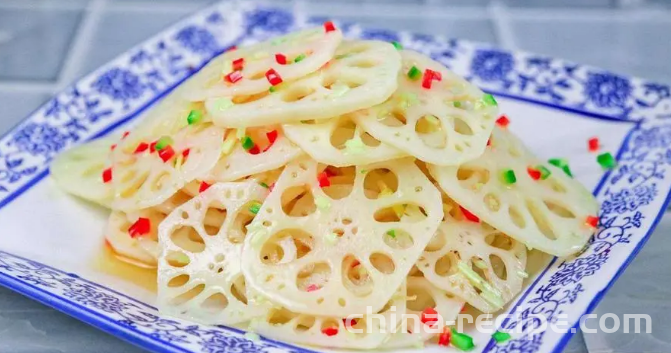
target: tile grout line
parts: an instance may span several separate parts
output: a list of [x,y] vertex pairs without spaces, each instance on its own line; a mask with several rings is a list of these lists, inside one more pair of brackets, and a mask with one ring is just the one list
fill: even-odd
[[77,78],[85,55],[90,47],[90,43],[94,35],[106,4],[106,0],[92,0],[85,10],[83,18],[72,41],[70,48],[67,52],[57,81],[55,89],[60,90],[72,82]]
[[499,44],[505,48],[512,51],[518,50],[518,48],[506,5],[500,1],[494,0],[486,7],[492,21]]

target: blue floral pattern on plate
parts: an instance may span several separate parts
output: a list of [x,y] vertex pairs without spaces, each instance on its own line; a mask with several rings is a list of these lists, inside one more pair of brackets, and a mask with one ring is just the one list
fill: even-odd
[[[426,53],[487,90],[497,94],[555,106],[604,119],[629,121],[635,124],[618,155],[618,167],[605,175],[597,194],[602,204],[599,229],[583,253],[574,258],[556,259],[509,310],[514,316],[502,323],[502,329],[533,328],[536,322],[533,315],[542,315],[551,321],[559,315],[568,313],[573,322],[597,299],[603,289],[588,282],[594,276],[612,277],[621,270],[630,254],[644,242],[666,204],[670,187],[671,149],[671,89],[667,86],[624,77],[601,70],[527,53],[514,53],[480,44],[431,36],[384,30],[365,29],[351,23],[340,23],[346,36],[401,42],[405,47]],[[237,3],[224,3],[205,10],[169,29],[76,83],[55,97],[0,141],[0,207],[4,206],[46,175],[48,164],[55,154],[79,142],[102,135],[133,118],[217,54],[237,44],[258,41],[274,35],[322,22],[321,18],[306,18],[284,11]],[[75,315],[102,328],[113,330],[145,347],[161,351],[245,352],[302,352],[306,350],[270,340],[249,341],[237,330],[224,327],[208,327],[160,317],[154,308],[109,289],[51,267],[0,251],[0,282]],[[517,334],[509,341],[498,345],[493,341],[479,347],[481,351],[530,353],[560,350],[569,336],[546,331]]]

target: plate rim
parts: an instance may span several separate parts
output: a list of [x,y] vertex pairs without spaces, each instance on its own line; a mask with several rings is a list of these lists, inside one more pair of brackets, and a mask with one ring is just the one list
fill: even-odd
[[[69,91],[81,84],[93,85],[95,80],[117,67],[125,67],[123,61],[130,58],[134,51],[143,50],[160,42],[172,41],[171,45],[179,45],[176,35],[188,28],[202,29],[216,33],[221,22],[211,22],[215,13],[226,8],[226,15],[233,17],[226,26],[229,30],[251,13],[265,12],[266,17],[278,14],[291,17],[291,23],[281,26],[255,23],[245,24],[244,32],[223,35],[228,45],[220,45],[220,50],[212,51],[202,50],[182,43],[183,47],[175,49],[189,61],[198,64],[190,69],[202,67],[209,59],[246,37],[262,38],[283,32],[290,28],[318,23],[322,18],[307,18],[300,14],[288,15],[287,11],[261,5],[243,4],[225,1],[201,10],[172,25],[151,38],[130,49],[111,61],[78,80],[70,87],[55,95],[51,102],[67,95]],[[618,157],[626,151],[632,135],[644,128],[666,126],[661,120],[655,120],[654,115],[666,115],[671,109],[662,106],[659,100],[651,106],[625,107],[620,101],[618,105],[609,104],[608,97],[598,97],[594,101],[576,102],[580,109],[570,105],[562,106],[553,101],[556,97],[546,98],[543,93],[525,93],[524,89],[517,91],[506,86],[505,78],[498,72],[485,72],[468,77],[485,90],[499,96],[515,99],[593,118],[634,124],[618,151]],[[447,52],[454,49],[455,55],[469,56],[471,66],[481,53],[487,53],[509,72],[511,64],[504,61],[509,57],[518,62],[520,58],[545,58],[550,66],[557,64],[574,66],[573,71],[587,70],[588,75],[598,75],[597,80],[611,80],[615,85],[625,82],[632,91],[650,85],[667,90],[666,97],[660,100],[668,98],[668,86],[616,74],[589,66],[573,64],[563,60],[516,51],[502,49],[495,45],[476,43],[460,40],[447,40],[437,36],[419,35],[396,31],[367,29],[351,24],[341,23],[343,30],[351,34],[378,39],[396,38],[416,44],[433,54],[439,51]],[[666,195],[655,198],[657,213],[645,232],[623,260],[615,265],[615,272],[591,298],[580,316],[593,310],[597,304],[643,247],[663,216],[671,198],[671,190],[667,189]],[[49,300],[39,297],[29,289],[30,283],[9,276],[0,265],[0,284],[55,308],[107,332],[119,336],[113,325],[102,327],[82,316],[75,315],[67,309],[72,307],[64,298],[55,296],[58,300]],[[132,113],[101,129],[84,140],[100,137],[131,120],[185,79],[189,77],[191,73],[169,76],[176,81],[161,87],[160,92],[140,104],[130,105]],[[33,178],[0,199],[0,209],[8,206],[11,202],[48,175],[48,169],[33,173]],[[47,102],[1,137],[0,156],[4,156],[2,150],[8,148],[7,140],[15,136],[48,108]],[[547,280],[544,275],[556,265],[557,257],[551,262],[510,308],[514,309],[525,303],[526,298],[541,280]],[[570,331],[558,337],[553,345],[541,344],[531,347],[523,352],[537,352],[542,347],[551,346],[553,352],[560,352],[573,335]],[[43,166],[47,164],[54,153],[81,141],[76,140],[61,146],[45,156]],[[482,351],[505,351],[490,340]],[[606,172],[594,193],[598,194],[613,172]],[[163,351],[160,345],[150,347],[129,339],[131,343],[147,348]],[[443,63],[460,65],[454,57],[447,57]],[[128,298],[132,298],[94,282],[86,281]],[[0,250],[1,254],[37,263],[33,261]],[[128,104],[117,99],[109,98],[107,104]],[[304,349],[288,344],[277,342],[289,349]],[[0,192],[8,191],[0,178]],[[670,180],[663,180],[663,185],[668,186]],[[12,285],[8,277],[20,285]],[[464,47],[468,53],[458,53]],[[65,272],[49,266],[55,271]],[[137,301],[153,309],[150,305]],[[516,61],[512,65],[516,70]],[[621,109],[623,113],[614,112]]]

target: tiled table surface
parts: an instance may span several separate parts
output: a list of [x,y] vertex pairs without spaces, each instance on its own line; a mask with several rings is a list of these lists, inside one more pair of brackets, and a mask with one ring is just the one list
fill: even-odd
[[[468,0],[314,0],[310,1],[275,1],[278,6],[295,8],[316,15],[326,15],[375,27],[407,30],[494,43],[510,49],[520,49],[559,57],[665,83],[671,83],[671,0],[578,0],[556,1],[510,0],[506,1]],[[206,5],[203,1],[59,0],[0,0],[0,133],[6,131],[62,87],[177,20]],[[667,260],[671,245],[664,237],[671,229],[671,217],[663,221],[645,248],[596,309],[596,313],[649,313],[653,319],[652,334],[594,333],[577,333],[564,352],[671,352],[671,310],[671,274]],[[67,316],[0,287],[0,352],[134,352],[140,350]]]

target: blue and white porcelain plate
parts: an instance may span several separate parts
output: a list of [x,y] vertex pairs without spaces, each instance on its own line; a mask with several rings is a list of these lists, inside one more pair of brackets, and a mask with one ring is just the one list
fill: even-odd
[[[149,350],[166,352],[304,352],[312,350],[270,340],[248,341],[239,330],[222,326],[209,327],[159,316],[154,306],[154,293],[100,271],[92,264],[101,248],[105,214],[59,191],[48,177],[50,160],[64,149],[124,127],[214,56],[230,47],[256,41],[307,26],[319,24],[325,20],[253,5],[224,2],[194,14],[78,81],[43,106],[0,140],[0,284],[8,287]],[[515,53],[480,44],[410,33],[365,29],[353,24],[340,23],[346,36],[399,41],[406,47],[424,52],[498,97],[501,110],[512,119],[511,127],[540,157],[567,157],[577,178],[593,191],[602,205],[599,230],[581,256],[564,259],[555,258],[529,278],[521,295],[506,309],[511,316],[499,324],[506,330],[537,325],[534,314],[553,321],[563,314],[570,326],[576,327],[579,317],[593,308],[647,240],[665,210],[671,185],[671,87],[617,75],[606,71],[527,53]],[[560,352],[572,334],[547,331],[519,334],[503,344],[497,344],[487,335],[475,335],[476,352]],[[599,136],[603,148],[618,157],[618,167],[605,173],[585,147],[588,137]]]

